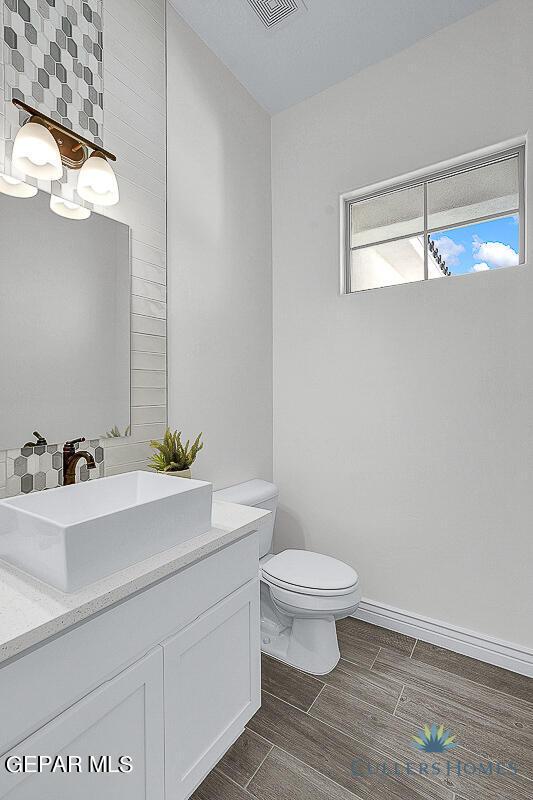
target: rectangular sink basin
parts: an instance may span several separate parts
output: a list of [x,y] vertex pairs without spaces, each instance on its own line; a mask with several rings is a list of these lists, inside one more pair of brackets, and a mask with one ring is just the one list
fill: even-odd
[[74,592],[86,585],[208,531],[211,526],[212,485],[206,482],[138,471],[11,498],[0,501],[0,557],[28,573],[65,592]]

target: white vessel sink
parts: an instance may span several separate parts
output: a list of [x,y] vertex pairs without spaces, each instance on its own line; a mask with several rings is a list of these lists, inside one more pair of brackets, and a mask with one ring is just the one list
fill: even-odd
[[30,574],[65,592],[73,592],[92,582],[208,531],[211,525],[212,487],[211,483],[139,471],[11,498],[0,501],[0,557]]

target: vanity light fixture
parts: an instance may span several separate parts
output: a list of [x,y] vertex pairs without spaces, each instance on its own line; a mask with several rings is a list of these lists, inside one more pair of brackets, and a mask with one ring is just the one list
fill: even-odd
[[34,197],[37,193],[37,188],[17,179],[5,174],[0,173],[0,192],[4,194],[19,198],[29,198]]
[[101,206],[110,206],[119,202],[119,193],[117,180],[113,170],[103,154],[99,151],[95,151],[87,160],[80,170],[77,187],[78,194],[85,200],[93,204]]
[[80,170],[78,185],[78,192],[82,198],[99,205],[112,205],[118,202],[119,198],[118,186],[115,174],[109,162],[117,160],[115,155],[71,130],[18,99],[14,98],[12,102],[19,109],[28,114],[28,119],[16,135],[13,148],[13,164],[27,175],[47,180],[59,180],[63,173],[63,165],[69,169]]
[[23,173],[32,177],[45,180],[56,180],[62,177],[63,171],[59,149],[53,137],[47,128],[32,117],[28,123],[24,125],[17,134],[14,143],[12,157],[14,166]]
[[88,209],[64,198],[53,195],[50,196],[50,209],[58,215],[73,220],[82,220],[86,219],[91,215],[91,211]]

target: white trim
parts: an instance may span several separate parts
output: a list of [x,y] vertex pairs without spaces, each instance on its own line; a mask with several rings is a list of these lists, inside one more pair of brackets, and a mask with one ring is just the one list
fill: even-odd
[[362,599],[353,617],[378,626],[401,633],[464,655],[528,676],[533,678],[533,650],[525,647],[443,622],[412,613],[368,599]]

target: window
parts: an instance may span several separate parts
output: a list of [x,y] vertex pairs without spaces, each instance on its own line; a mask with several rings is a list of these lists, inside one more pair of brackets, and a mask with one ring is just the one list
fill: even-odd
[[348,293],[403,283],[469,274],[523,264],[525,250],[524,187],[524,147],[520,146],[490,157],[473,161],[368,194],[348,195],[344,197],[344,233],[343,292]]

